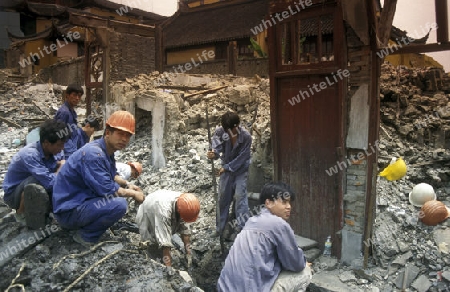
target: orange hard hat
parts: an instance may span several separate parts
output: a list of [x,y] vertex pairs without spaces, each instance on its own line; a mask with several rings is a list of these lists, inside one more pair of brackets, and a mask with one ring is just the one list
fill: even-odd
[[194,222],[197,220],[199,212],[200,212],[200,203],[196,196],[194,194],[190,193],[183,193],[178,197],[177,202],[177,210],[183,220],[184,221],[188,223]]
[[127,111],[117,111],[110,115],[110,116],[106,122],[106,125],[110,127],[122,130],[128,132],[132,134],[135,134],[135,119],[133,115]]
[[129,165],[135,169],[137,171],[139,175],[142,173],[143,169],[142,164],[138,162],[128,162],[128,166]]

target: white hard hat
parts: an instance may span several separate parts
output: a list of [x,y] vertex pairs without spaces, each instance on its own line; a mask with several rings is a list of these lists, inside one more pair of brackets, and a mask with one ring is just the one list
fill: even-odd
[[422,205],[431,200],[436,200],[436,195],[432,186],[426,183],[419,183],[421,184],[417,184],[409,194],[409,200],[411,204],[417,207],[422,207]]

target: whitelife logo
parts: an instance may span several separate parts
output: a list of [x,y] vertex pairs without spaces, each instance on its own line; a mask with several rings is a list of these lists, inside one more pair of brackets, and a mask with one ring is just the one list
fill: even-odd
[[[71,42],[80,38],[81,36],[79,32],[74,32],[73,34],[70,30],[66,36],[62,35],[64,43],[61,43],[59,39],[56,40],[56,43],[54,43],[49,46],[44,46],[43,49],[47,55],[50,54],[58,49],[63,47],[67,45],[69,42],[66,38],[67,37],[70,41]],[[24,58],[23,60],[19,61],[20,66],[23,68],[39,60],[44,57],[45,57],[44,53],[40,47],[38,47],[39,53],[30,53],[28,58]]]
[[[419,36],[417,30],[415,30],[412,35],[416,37],[418,37],[417,38],[409,37],[403,37],[399,40],[400,39],[396,38],[397,43],[390,43],[387,48],[385,48],[381,50],[376,53],[379,58],[383,58],[405,46],[409,45],[410,44],[416,40]],[[438,27],[437,23],[431,23],[431,25],[428,21],[425,26],[425,30],[424,27],[420,26],[422,33],[422,35],[428,33],[432,30],[436,30]]]
[[290,5],[289,4],[288,10],[286,10],[280,13],[276,13],[269,19],[271,20],[262,20],[260,25],[254,27],[254,28],[250,29],[253,34],[257,35],[270,27],[277,24],[277,22],[280,22],[298,13],[303,9],[307,7],[312,5],[312,0],[300,0],[297,2],[292,3],[294,4],[295,8],[294,8]]
[[31,236],[26,239],[18,240],[13,244],[10,245],[8,244],[6,249],[0,253],[0,261],[8,257],[19,253],[35,243],[40,241],[54,233],[60,230],[59,226],[55,225],[48,225],[43,228],[34,232],[32,236]]
[[175,73],[181,73],[176,70],[178,69],[183,73],[184,73],[198,66],[204,62],[208,61],[208,59],[213,59],[215,56],[215,52],[212,50],[208,50],[210,51],[203,50],[200,57],[199,53],[196,54],[199,62],[198,64],[196,61],[192,56],[191,61],[192,62],[188,62],[183,65],[179,64],[177,67],[173,66],[174,72]]
[[318,84],[314,83],[311,88],[311,85],[308,85],[308,88],[309,92],[305,90],[299,90],[299,93],[295,96],[287,100],[293,106],[298,103],[299,103],[303,100],[305,100],[307,96],[308,98],[316,93],[318,93],[322,90],[350,76],[350,74],[349,70],[345,69],[344,70],[340,69],[335,73],[332,73],[332,79],[335,81],[330,80],[329,76],[325,77],[326,83],[325,81],[321,82]]

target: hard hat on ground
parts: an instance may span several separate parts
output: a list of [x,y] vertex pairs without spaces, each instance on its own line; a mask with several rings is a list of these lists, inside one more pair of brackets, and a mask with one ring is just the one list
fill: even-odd
[[106,125],[110,127],[122,130],[128,132],[132,134],[135,134],[135,119],[133,115],[127,111],[116,111],[110,116],[106,122]]
[[379,175],[386,178],[387,180],[392,181],[401,179],[402,177],[406,175],[407,169],[406,165],[403,159],[400,156],[394,163],[392,160],[391,164],[386,167]]
[[200,212],[200,203],[196,196],[194,194],[190,193],[183,193],[178,197],[177,202],[177,210],[183,220],[184,221],[188,223],[194,222],[197,220],[199,212]]
[[432,186],[426,183],[419,183],[421,184],[417,184],[409,194],[409,200],[411,204],[417,207],[421,207],[428,201],[432,200],[436,200],[436,195]]
[[129,165],[135,169],[137,171],[139,175],[142,173],[143,169],[142,164],[138,162],[128,162],[128,166]]

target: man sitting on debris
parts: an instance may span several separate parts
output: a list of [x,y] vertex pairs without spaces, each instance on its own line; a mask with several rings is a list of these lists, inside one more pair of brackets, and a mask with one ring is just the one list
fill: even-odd
[[98,119],[90,116],[91,117],[86,118],[85,120],[80,127],[77,128],[77,136],[76,149],[79,149],[89,142],[91,137],[94,133],[94,132],[98,130],[100,126],[100,123]]
[[37,229],[45,226],[47,215],[51,210],[50,205],[54,182],[61,167],[65,163],[63,150],[65,141],[69,138],[69,133],[67,130],[67,126],[63,121],[46,120],[40,127],[39,134],[40,140],[30,144],[21,149],[12,159],[12,161],[8,168],[3,184],[4,194],[4,200],[11,208],[16,209],[16,220],[24,224],[33,229]]
[[71,155],[57,177],[54,188],[53,201],[54,214],[58,222],[64,228],[78,231],[72,236],[75,241],[87,247],[97,242],[103,233],[123,216],[127,209],[127,201],[124,197],[131,197],[138,203],[143,203],[144,195],[138,186],[132,186],[128,189],[122,188],[114,179],[116,174],[114,151],[125,149],[135,131],[135,119],[131,113],[124,111],[117,111],[112,114],[107,121],[103,137],[84,146]]
[[222,161],[222,166],[219,170],[220,179],[219,186],[219,197],[220,219],[217,223],[215,236],[217,236],[223,233],[229,214],[229,208],[234,198],[235,200],[235,214],[239,225],[237,232],[241,230],[249,216],[247,190],[247,178],[251,155],[251,148],[252,138],[248,131],[239,126],[240,118],[236,113],[228,112],[221,116],[221,123],[222,127],[217,128],[212,139],[212,150],[207,152],[208,159],[217,159],[220,157]]
[[200,203],[195,194],[178,192],[167,190],[159,190],[148,195],[142,205],[140,205],[136,216],[136,222],[139,227],[139,231],[143,241],[150,241],[150,244],[158,244],[159,247],[162,247],[163,261],[167,267],[171,267],[172,261],[170,250],[173,247],[171,239],[172,235],[176,233],[180,234],[185,247],[187,266],[190,267],[192,262],[190,247],[190,230],[187,223],[196,222],[200,209]]
[[302,249],[298,247],[292,228],[286,221],[289,217],[291,208],[290,202],[294,200],[295,196],[289,186],[283,183],[268,183],[263,188],[260,195],[261,213],[249,219],[244,228],[237,236],[227,257],[219,278],[217,286],[218,291],[305,291],[310,282],[311,276],[310,263],[307,262]]
[[65,144],[64,151],[65,159],[67,159],[71,154],[77,150],[77,146],[78,134],[77,114],[74,109],[80,101],[81,97],[84,93],[84,91],[81,86],[75,84],[71,84],[66,88],[65,97],[65,102],[58,110],[55,115],[54,119],[63,121],[68,125],[71,136],[69,140]]

